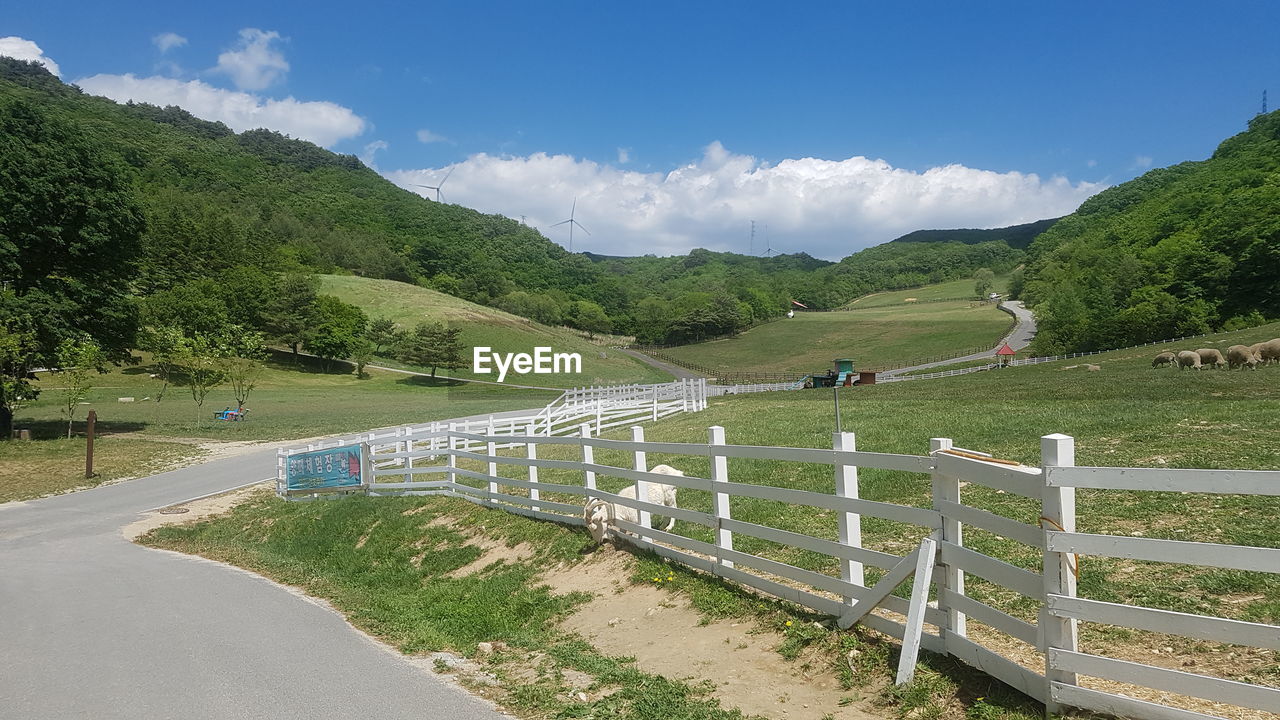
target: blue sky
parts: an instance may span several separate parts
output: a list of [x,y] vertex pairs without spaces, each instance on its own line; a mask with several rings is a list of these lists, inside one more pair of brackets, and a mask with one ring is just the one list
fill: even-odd
[[918,228],[1004,225],[1069,212],[1088,195],[1151,168],[1208,156],[1220,140],[1243,129],[1270,85],[1280,104],[1279,3],[1101,3],[815,3],[779,10],[778,3],[352,3],[84,4],[45,1],[8,8],[0,19],[0,53],[21,54],[33,42],[68,80],[96,94],[174,104],[241,129],[262,124],[363,158],[390,179],[425,195],[451,169],[443,199],[525,220],[564,244],[563,228],[551,228],[578,198],[578,217],[592,235],[575,235],[575,248],[620,254],[681,252],[697,246],[747,251],[750,219],[774,248],[834,258]]

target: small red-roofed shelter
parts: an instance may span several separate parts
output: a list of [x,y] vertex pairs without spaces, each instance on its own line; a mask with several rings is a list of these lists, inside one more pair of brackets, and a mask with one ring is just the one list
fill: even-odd
[[995,353],[997,359],[1001,365],[1007,364],[1008,360],[1016,356],[1016,352],[1005,342]]

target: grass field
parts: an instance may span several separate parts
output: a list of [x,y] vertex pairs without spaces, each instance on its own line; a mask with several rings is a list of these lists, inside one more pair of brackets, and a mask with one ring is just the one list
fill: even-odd
[[[1061,431],[1076,437],[1078,465],[1280,469],[1280,365],[1249,371],[1187,372],[1149,367],[1160,346],[1091,356],[1096,372],[1070,361],[935,380],[842,390],[843,428],[857,433],[861,451],[924,454],[930,437],[951,437],[959,445],[1037,466],[1040,435]],[[294,506],[270,500],[252,509],[264,529],[261,536],[242,532],[253,516],[238,513],[227,519],[157,537],[160,544],[281,573],[329,599],[356,592],[340,577],[367,576],[363,594],[339,604],[361,624],[393,637],[423,637],[434,645],[468,649],[483,630],[504,638],[525,626],[491,629],[479,621],[463,622],[475,636],[445,636],[433,628],[451,618],[486,612],[460,590],[417,620],[398,616],[381,628],[368,616],[401,607],[393,599],[376,600],[372,582],[403,571],[401,563],[352,559],[344,546],[378,521],[398,522],[410,500],[372,499]],[[1079,530],[1280,548],[1280,534],[1273,525],[1280,503],[1269,498],[1079,490]],[[1272,575],[1090,557],[1082,562],[1080,594],[1093,599],[1271,623],[1280,622],[1280,580]],[[829,448],[834,423],[829,392],[794,391],[713,399],[706,412],[669,418],[647,429],[648,440],[705,443],[708,425],[724,425],[729,443]],[[1084,623],[1081,633],[1083,651],[1181,668],[1192,662],[1196,671],[1271,686],[1280,685],[1280,665],[1272,653]],[[926,657],[917,683],[886,695],[893,716],[1031,720],[1039,712],[1023,698],[957,668],[953,661]],[[836,521],[834,513],[745,498],[733,499],[734,518],[833,539]],[[730,459],[730,480],[832,493],[835,488],[830,467]],[[781,611],[718,583],[683,573],[671,585],[710,615],[756,617]],[[923,475],[862,469],[859,476],[862,498],[918,506],[929,504],[930,481]],[[861,637],[813,629],[797,614],[804,632],[788,630],[777,651],[797,655],[804,646],[844,663],[847,642],[862,643]],[[828,574],[838,574],[835,560],[816,554],[739,535],[736,548]],[[965,502],[1034,525],[1039,504],[972,484],[964,489]],[[918,541],[924,530],[864,516],[864,545],[900,555]],[[1040,552],[969,528],[965,545],[1020,566],[1038,570]],[[1033,622],[1036,605],[971,576],[968,594]],[[1195,346],[1222,347],[1280,336],[1280,323],[1196,340]],[[708,476],[706,458],[649,453],[648,464],[671,463],[691,475]],[[473,521],[513,541],[519,519],[492,512]],[[889,666],[893,654],[884,646],[859,646],[861,662]],[[547,468],[539,474],[545,482],[581,484],[581,473]],[[705,493],[682,491],[680,506],[707,512],[712,499]],[[528,709],[570,716],[601,709],[534,703]],[[596,463],[629,467],[629,455],[600,449]],[[680,522],[675,532],[710,542],[709,529]],[[296,538],[290,529],[310,523],[325,523],[325,531]],[[1036,659],[1035,650],[1005,640],[1003,651]],[[615,491],[627,481],[600,477],[601,487]],[[995,637],[975,623],[970,632],[989,642]],[[544,445],[539,456],[553,458],[563,449]],[[643,567],[636,580],[663,568],[657,563]],[[321,567],[314,579],[303,567]],[[284,541],[298,546],[282,553]]]
[[577,352],[582,357],[582,374],[576,374],[507,376],[508,383],[562,387],[575,387],[596,384],[670,382],[670,375],[614,350],[593,343],[566,329],[545,326],[517,316],[414,285],[392,281],[348,276],[321,275],[321,291],[361,307],[371,319],[386,318],[409,330],[421,321],[443,322],[462,329],[461,339],[466,347],[467,369],[444,372],[439,374],[494,381],[496,374],[478,375],[471,372],[471,347],[489,346],[496,352],[532,352],[535,346],[549,346],[556,352]]
[[[491,412],[544,406],[558,395],[555,391],[523,390],[373,371],[364,381],[349,373],[327,373],[306,359],[296,365],[287,355],[271,359],[260,383],[249,397],[249,419],[243,422],[212,421],[212,412],[236,405],[229,387],[214,388],[197,418],[196,407],[186,386],[170,386],[159,403],[152,400],[159,395],[163,384],[150,376],[156,369],[144,363],[92,377],[95,385],[86,402],[76,409],[75,437],[67,440],[56,377],[40,373],[41,397],[16,413],[15,427],[32,429],[33,442],[0,442],[0,501],[35,497],[117,478],[146,475],[182,459],[201,455],[195,444],[210,441],[269,441],[319,436]],[[98,412],[95,468],[101,476],[88,484],[83,479],[84,421],[90,408]],[[117,399],[130,397],[135,401],[122,403]]]
[[0,503],[91,487],[125,478],[144,476],[196,460],[204,453],[196,447],[187,443],[165,442],[113,436],[95,440],[94,478],[84,478],[86,441],[83,437],[51,439],[28,442],[0,442]]
[[[930,285],[913,289],[874,293],[857,298],[846,304],[843,308],[852,309],[863,309],[908,304],[914,302],[924,303],[941,299],[967,299],[975,297],[974,292],[975,285],[973,279],[963,279]],[[1009,276],[997,276],[992,291],[1003,293],[1007,291]]]
[[[75,430],[80,433],[89,408],[97,409],[99,433],[215,440],[260,441],[302,438],[506,410],[541,407],[556,397],[557,392],[516,389],[415,377],[373,370],[369,379],[359,379],[349,372],[324,372],[306,359],[296,364],[285,354],[270,360],[265,374],[248,399],[249,419],[243,422],[218,422],[211,419],[214,411],[236,405],[229,386],[214,388],[197,418],[195,405],[187,387],[170,385],[161,402],[154,401],[162,389],[160,380],[150,377],[155,368],[143,363],[93,377],[96,386],[85,405],[77,410]],[[41,373],[42,393],[38,401],[17,413],[14,426],[31,428],[37,437],[47,438],[65,434],[66,425],[59,408],[56,377]],[[120,397],[134,397],[134,402],[119,403]]]
[[663,352],[681,361],[716,369],[768,372],[821,372],[831,367],[833,358],[853,358],[858,369],[884,369],[909,365],[913,360],[950,354],[969,348],[992,347],[1010,327],[1013,318],[992,304],[971,305],[969,300],[920,304],[899,304],[879,306],[847,312],[799,313],[793,318],[770,323],[751,329],[734,338],[669,348]]

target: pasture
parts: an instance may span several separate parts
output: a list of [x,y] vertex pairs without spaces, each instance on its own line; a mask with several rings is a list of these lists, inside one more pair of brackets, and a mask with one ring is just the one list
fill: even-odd
[[951,355],[964,349],[991,349],[1012,325],[1013,318],[992,304],[977,304],[966,300],[933,303],[880,305],[852,311],[822,312],[799,312],[793,317],[751,328],[737,337],[669,348],[662,352],[683,362],[721,370],[808,373],[826,371],[834,358],[853,358],[858,369],[887,369],[912,364],[913,360]]
[[[1057,431],[1075,436],[1080,465],[1280,469],[1280,365],[1249,371],[1151,369],[1150,359],[1162,346],[1093,355],[1094,372],[1071,360],[948,379],[841,389],[843,429],[855,432],[860,451],[922,454],[930,437],[950,437],[959,445],[1034,465],[1039,463],[1039,436]],[[382,521],[397,528],[410,503],[444,501],[374,498],[301,505],[266,500],[219,522],[162,532],[153,542],[233,561],[287,578],[314,549],[307,545],[281,553],[261,549],[290,541],[290,527],[307,522],[335,523],[335,543],[354,547]],[[1280,548],[1280,536],[1270,522],[1280,509],[1272,498],[1080,490],[1079,531]],[[1268,623],[1280,621],[1280,581],[1267,574],[1089,557],[1081,568],[1081,597]],[[711,617],[744,617],[779,632],[777,651],[818,667],[848,667],[842,683],[879,685],[891,653],[862,634],[848,636],[782,623],[784,616],[804,627],[805,616],[690,573],[666,576],[661,563],[643,559],[633,582],[666,584]],[[728,443],[829,448],[834,424],[829,391],[793,391],[713,398],[705,412],[673,416],[646,429],[646,440],[705,443],[709,425],[724,425]],[[347,549],[307,588],[339,602],[358,623],[410,650],[446,646],[466,652],[480,637],[448,637],[443,629],[472,605],[459,596],[424,616],[377,583],[345,584],[344,576],[379,576],[401,565],[349,556]],[[1081,649],[1178,667],[1264,685],[1280,684],[1274,653],[1087,624],[1081,631]],[[881,695],[896,716],[1032,718],[1038,712],[1027,701],[943,660],[926,658],[916,684]],[[735,519],[822,537],[835,537],[836,513],[740,497],[732,504]],[[830,467],[730,458],[728,476],[734,482],[775,485],[831,494],[834,488]],[[864,469],[859,476],[863,499],[926,507],[930,497],[929,479],[907,473]],[[740,535],[738,549],[827,574],[838,574],[835,561],[824,555]],[[899,554],[919,540],[922,531],[895,522],[863,517],[864,546]],[[1040,505],[995,489],[964,488],[965,502],[1032,524]],[[966,534],[966,545],[1020,567],[1037,568],[1040,553],[974,529]],[[501,514],[466,511],[466,523],[513,544],[542,524]],[[967,589],[973,597],[1033,622],[1033,607],[1023,599],[975,578]],[[1222,347],[1280,336],[1280,323],[1196,340],[1195,346]],[[707,459],[653,452],[647,463],[671,463],[693,476],[708,477]],[[581,485],[581,473],[545,468],[542,482]],[[709,512],[710,494],[683,490],[680,506]],[[629,467],[629,453],[599,449],[596,463]],[[681,521],[675,532],[711,542],[710,530]],[[421,545],[420,528],[397,540],[406,554]],[[497,636],[532,642],[519,625],[494,630]],[[530,711],[567,708],[545,695]],[[600,476],[600,488],[616,492],[627,481]],[[261,540],[239,536],[256,516]],[[543,446],[538,457],[555,458],[568,447]],[[544,549],[566,561],[560,539]],[[975,637],[997,641],[979,626],[970,628]],[[518,572],[522,563],[513,563],[494,576]],[[858,649],[858,664],[845,664],[850,649]],[[483,471],[483,465],[464,460],[460,465]],[[1016,641],[1004,650],[1017,657]]]
[[[973,278],[963,279],[939,283],[912,289],[878,292],[856,298],[841,308],[855,310],[909,304],[915,302],[924,303],[943,300],[975,298]],[[993,291],[1002,293],[1007,292],[1009,276],[996,276]]]
[[[568,388],[603,384],[652,383],[671,381],[669,375],[622,353],[590,341],[567,328],[547,326],[494,308],[478,305],[440,292],[401,282],[350,276],[321,275],[321,292],[358,306],[372,319],[390,319],[407,331],[423,321],[444,323],[462,329],[461,339],[466,348],[464,370],[439,370],[438,375],[494,381],[497,374],[478,375],[471,372],[471,347],[488,346],[501,353],[531,352],[535,346],[550,346],[555,352],[580,353],[582,360],[582,374],[508,375],[506,383]],[[393,361],[379,363],[396,367],[407,367]]]
[[[213,412],[236,405],[229,386],[214,387],[198,415],[188,387],[171,384],[157,403],[163,383],[151,376],[157,370],[146,361],[92,377],[95,385],[85,403],[76,408],[73,439],[65,439],[67,425],[59,401],[58,380],[43,372],[40,376],[41,397],[15,414],[15,427],[31,429],[33,442],[0,442],[0,501],[29,498],[83,486],[84,422],[90,408],[98,413],[95,469],[102,475],[89,485],[120,478],[142,476],[203,454],[200,444],[233,441],[273,441],[359,431],[391,425],[543,406],[559,394],[553,391],[526,390],[418,377],[373,370],[368,379],[358,379],[350,372],[325,372],[316,361],[277,355],[269,363],[248,403],[248,420],[241,422],[213,421]],[[133,398],[133,402],[119,402],[119,398]]]

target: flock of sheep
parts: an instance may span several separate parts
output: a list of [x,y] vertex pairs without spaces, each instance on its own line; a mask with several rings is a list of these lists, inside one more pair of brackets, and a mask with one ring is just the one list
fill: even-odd
[[1220,350],[1209,348],[1204,348],[1193,351],[1185,350],[1177,352],[1165,351],[1156,356],[1152,363],[1153,367],[1171,366],[1176,365],[1183,369],[1191,368],[1197,370],[1207,367],[1226,367],[1233,369],[1247,367],[1254,370],[1259,364],[1280,363],[1280,337],[1269,341],[1257,343],[1251,346],[1235,345],[1228,347],[1225,358]]

